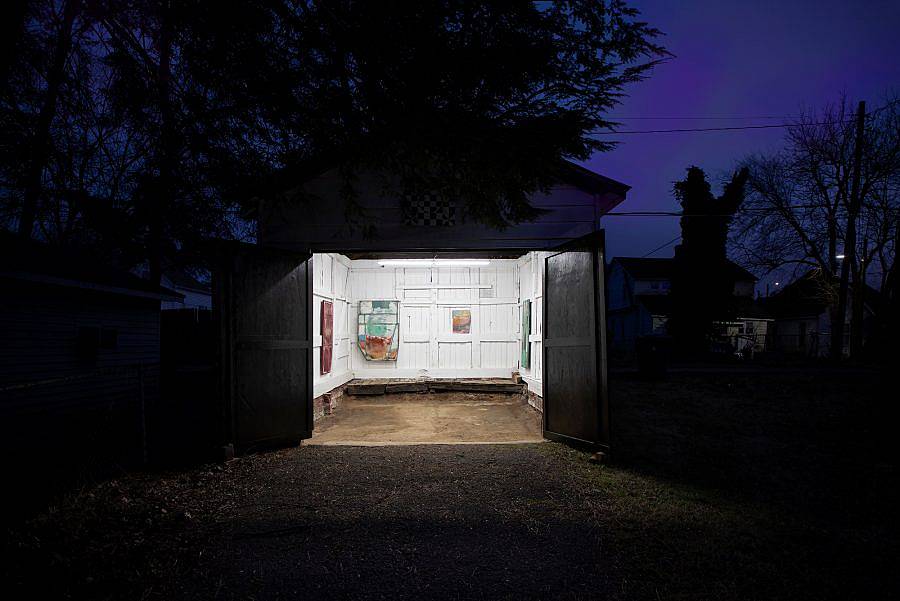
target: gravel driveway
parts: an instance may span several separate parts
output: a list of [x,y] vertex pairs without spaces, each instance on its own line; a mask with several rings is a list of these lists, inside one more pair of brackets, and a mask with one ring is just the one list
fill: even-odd
[[524,445],[304,446],[168,474],[134,474],[89,487],[9,532],[0,574],[0,598],[105,599],[428,599],[881,599],[898,590],[896,531],[881,519],[816,519],[799,503],[787,507],[761,503],[720,491],[675,482],[617,466],[596,466],[587,455],[550,442]]
[[[29,549],[35,558],[51,549],[63,573],[50,585],[52,594],[82,598],[132,598],[135,593],[150,598],[231,599],[330,599],[602,598],[609,586],[612,567],[602,553],[601,532],[592,525],[560,458],[536,445],[349,447],[303,447],[239,459],[226,465],[164,478],[140,477],[105,484],[72,504],[70,517],[50,516],[44,524],[47,538],[42,549]],[[61,523],[67,532],[50,532]]]
[[530,598],[603,596],[611,568],[602,561],[599,532],[586,524],[588,518],[579,508],[570,482],[553,458],[532,446],[442,446],[359,448],[308,448],[279,455],[270,472],[253,481],[247,503],[222,522],[217,546],[202,563],[203,581],[193,592],[208,593],[218,586],[220,598],[299,596],[306,598],[490,598],[503,597]]

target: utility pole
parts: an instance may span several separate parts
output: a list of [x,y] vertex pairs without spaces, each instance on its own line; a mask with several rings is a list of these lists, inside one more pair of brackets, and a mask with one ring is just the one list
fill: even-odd
[[[846,236],[844,243],[843,258],[841,266],[837,314],[832,325],[830,354],[832,359],[839,360],[842,356],[844,333],[848,300],[850,269],[855,264],[856,242],[856,222],[861,203],[860,192],[861,165],[864,141],[865,113],[865,101],[860,101],[857,113],[856,127],[851,186],[851,191],[848,208]],[[861,324],[851,324],[851,327],[861,327]],[[854,282],[855,286],[863,285],[861,282]]]

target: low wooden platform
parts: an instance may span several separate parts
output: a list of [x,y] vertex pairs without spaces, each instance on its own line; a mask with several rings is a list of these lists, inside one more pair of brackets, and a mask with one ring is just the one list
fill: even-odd
[[483,379],[353,379],[346,385],[345,394],[357,396],[367,396],[399,393],[460,392],[483,393],[522,394],[525,390],[525,384],[517,384],[512,379],[500,378],[487,378]]

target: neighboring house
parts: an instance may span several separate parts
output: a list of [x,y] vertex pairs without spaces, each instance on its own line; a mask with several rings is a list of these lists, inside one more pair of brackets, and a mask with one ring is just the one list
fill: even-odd
[[0,234],[0,328],[4,345],[0,348],[0,423],[4,423],[3,444],[15,446],[18,453],[58,453],[64,448],[66,457],[50,458],[58,466],[68,459],[96,452],[107,458],[121,455],[125,444],[130,452],[141,445],[142,403],[151,403],[157,394],[160,345],[160,302],[181,301],[181,294],[147,282],[130,273],[109,268],[68,249],[64,251],[46,244],[22,240],[6,232]]
[[189,309],[212,310],[212,296],[210,284],[202,282],[185,270],[171,270],[162,275],[161,284],[165,287],[175,291],[183,296],[183,301],[164,301],[161,306],[161,310]]
[[[608,271],[607,289],[608,301],[608,327],[611,353],[626,356],[634,352],[637,339],[642,336],[654,334],[661,335],[666,333],[666,326],[671,313],[671,299],[669,295],[674,267],[674,258],[645,258],[617,257],[612,259]],[[764,348],[768,327],[773,319],[753,297],[757,278],[751,273],[729,260],[730,277],[734,280],[734,293],[738,314],[734,321],[720,324],[722,333],[737,352],[746,349],[760,350]]]
[[[813,269],[786,286],[777,293],[765,299],[764,305],[774,318],[772,342],[774,348],[782,352],[813,357],[825,357],[829,355],[831,330],[831,307],[835,301],[833,297],[837,282],[828,287],[819,271]],[[878,300],[878,292],[867,285],[865,297],[866,301],[864,309],[864,338],[868,336]],[[844,330],[843,352],[847,353],[849,349],[850,316],[852,309],[852,293],[851,295]]]

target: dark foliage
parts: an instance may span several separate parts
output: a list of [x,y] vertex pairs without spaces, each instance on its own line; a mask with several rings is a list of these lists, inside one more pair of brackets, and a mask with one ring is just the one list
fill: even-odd
[[682,241],[675,251],[675,264],[671,287],[672,313],[668,328],[681,350],[688,353],[701,353],[708,348],[709,337],[714,333],[714,322],[733,318],[733,292],[735,283],[726,256],[728,229],[733,216],[743,202],[748,174],[746,168],[736,172],[718,198],[713,195],[703,170],[697,167],[689,167],[686,179],[675,183],[674,192],[683,209],[681,221]]
[[[639,20],[638,12],[619,0],[528,3],[513,6],[450,0],[416,3],[380,3],[261,0],[224,4],[207,1],[34,0],[20,5],[20,27],[10,22],[15,59],[3,65],[8,84],[0,95],[3,215],[8,227],[53,241],[91,246],[126,266],[147,262],[154,275],[167,266],[193,261],[204,238],[241,235],[240,208],[255,197],[291,198],[300,174],[316,163],[338,168],[345,174],[347,197],[354,198],[353,175],[364,169],[381,174],[385,187],[395,192],[436,191],[465,205],[476,220],[499,227],[536,217],[527,196],[553,182],[561,158],[583,159],[610,146],[590,133],[610,126],[604,115],[620,101],[626,85],[643,78],[666,52],[654,41],[660,33]],[[362,228],[372,225],[361,212],[347,217]]]

